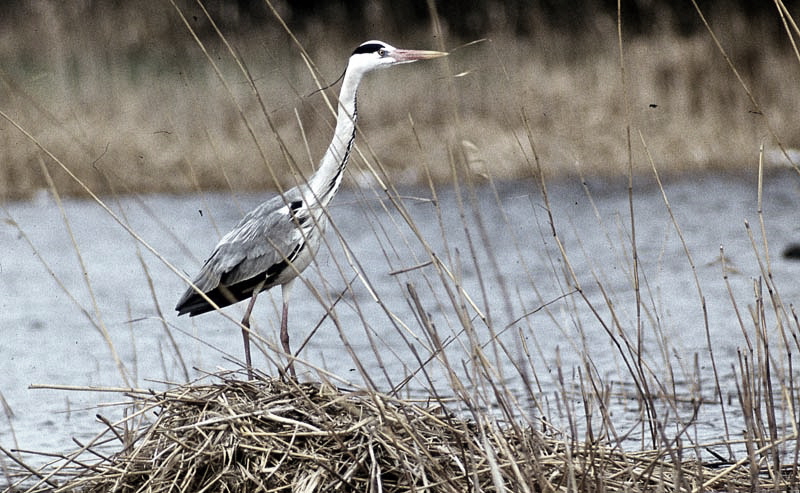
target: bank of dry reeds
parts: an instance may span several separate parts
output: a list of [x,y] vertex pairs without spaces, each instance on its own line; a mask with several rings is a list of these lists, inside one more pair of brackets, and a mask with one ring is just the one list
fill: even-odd
[[[623,88],[615,20],[599,15],[589,33],[564,33],[540,26],[531,37],[517,38],[506,32],[485,33],[485,41],[458,48],[467,42],[415,31],[387,40],[401,46],[455,50],[447,60],[373,76],[362,89],[360,123],[367,140],[397,184],[452,180],[450,153],[455,152],[466,172],[506,180],[533,175],[519,142],[524,139],[526,114],[546,170],[554,178],[576,175],[576,166],[589,175],[612,177],[625,173],[628,159],[624,143],[626,123],[643,132],[658,163],[666,172],[681,173],[712,169],[738,172],[755,157],[753,149],[763,142],[770,148],[800,146],[795,117],[798,112],[796,58],[790,43],[777,43],[778,15],[773,25],[732,12],[711,22],[726,53],[743,78],[740,82],[708,32],[679,35],[666,18],[644,35],[624,38],[625,84]],[[221,32],[244,63],[264,104],[263,108],[233,57],[212,29],[195,32],[210,56],[205,55],[176,10],[167,1],[92,9],[86,3],[34,2],[30,13],[5,26],[7,43],[0,43],[0,109],[35,135],[48,148],[61,157],[93,190],[103,193],[191,192],[200,189],[264,190],[295,183],[291,173],[309,173],[329,140],[332,117],[320,93],[310,93],[337,78],[357,40],[333,26],[296,34],[300,47],[274,22]],[[38,164],[39,150],[0,119],[0,198],[24,198],[47,186]],[[63,194],[84,194],[69,178],[57,172],[54,177]],[[359,184],[366,173],[357,159],[347,179]],[[313,74],[300,52],[306,50],[319,71]],[[187,14],[189,28],[197,25],[201,11]],[[635,163],[644,162],[640,147],[634,145]],[[648,166],[634,165],[636,173],[647,173]],[[775,152],[775,163],[790,164]],[[372,37],[385,37],[378,25]]]

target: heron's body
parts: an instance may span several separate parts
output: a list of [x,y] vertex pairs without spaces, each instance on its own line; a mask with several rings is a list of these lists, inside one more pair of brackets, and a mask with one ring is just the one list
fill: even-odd
[[258,292],[282,285],[284,303],[281,327],[281,340],[285,351],[289,353],[287,326],[288,293],[293,281],[312,261],[320,245],[327,220],[325,208],[338,190],[355,139],[357,110],[356,105],[356,92],[361,79],[367,72],[383,66],[442,56],[440,52],[400,50],[380,41],[370,41],[359,46],[352,55],[344,76],[339,101],[336,127],[333,139],[321,161],[318,169],[308,181],[264,202],[245,216],[236,227],[221,239],[195,279],[176,305],[177,314],[198,315],[253,297],[242,322],[247,363],[250,368],[249,339],[249,317]]
[[[293,188],[282,196],[277,196],[263,203],[244,217],[235,228],[222,238],[194,281],[195,286],[220,308],[251,297],[255,288],[262,284],[260,291],[290,282],[310,264],[320,244],[326,218],[323,214],[312,215],[298,188]],[[187,313],[192,317],[215,309],[206,299],[194,289],[187,289],[176,308],[180,315]]]

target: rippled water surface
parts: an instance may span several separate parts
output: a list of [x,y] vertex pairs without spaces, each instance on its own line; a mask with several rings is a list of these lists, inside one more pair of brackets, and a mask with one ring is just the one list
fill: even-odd
[[[331,209],[335,226],[305,278],[313,289],[296,282],[289,319],[294,348],[313,332],[300,357],[357,385],[364,383],[350,350],[377,388],[389,391],[430,355],[429,344],[409,292],[409,283],[444,341],[452,339],[446,355],[459,372],[469,360],[466,338],[451,301],[468,306],[479,343],[492,339],[483,317],[493,327],[512,357],[487,344],[487,355],[500,361],[506,385],[518,391],[523,412],[558,419],[554,402],[577,380],[590,360],[598,382],[612,392],[616,424],[622,429],[639,420],[639,410],[620,350],[608,334],[623,331],[636,342],[637,317],[642,317],[641,357],[672,393],[716,399],[709,355],[710,339],[724,396],[736,397],[733,367],[738,368],[739,351],[747,347],[743,325],[754,338],[752,315],[763,252],[755,179],[706,177],[668,183],[666,193],[694,265],[694,271],[657,186],[638,184],[633,200],[642,302],[638,311],[632,279],[630,209],[625,185],[588,184],[589,195],[580,183],[551,184],[552,217],[568,257],[565,262],[552,235],[544,200],[535,182],[525,182],[462,190],[460,201],[452,188],[439,189],[435,204],[429,189],[402,189],[402,201],[422,239],[451,270],[448,292],[418,237],[385,195],[371,191],[342,190]],[[7,204],[8,220],[0,224],[0,390],[8,411],[0,415],[0,446],[58,452],[76,448],[70,437],[86,440],[101,429],[94,415],[120,416],[118,408],[97,407],[121,399],[118,394],[29,388],[31,384],[116,387],[126,385],[109,347],[117,351],[129,383],[136,387],[161,388],[161,381],[183,382],[207,371],[236,366],[228,359],[241,357],[241,337],[236,325],[219,314],[176,318],[173,307],[186,285],[164,261],[193,277],[219,237],[263,197],[213,194],[189,196],[150,196],[109,200],[110,208],[163,257],[159,259],[93,201],[69,200],[64,204],[69,229],[56,203],[46,196],[32,202]],[[782,248],[800,239],[797,176],[781,174],[765,182],[763,211],[773,277],[785,306],[800,300],[800,263],[782,258]],[[259,334],[274,344],[279,293],[260,297],[254,316]],[[698,438],[711,440],[723,434],[720,405],[704,405],[697,417]],[[275,375],[274,354],[267,349],[254,355],[255,366]],[[439,363],[429,365],[429,379],[445,394],[451,393]],[[420,377],[406,384],[408,395],[425,394],[430,384]],[[772,316],[766,323],[776,354],[785,355]],[[533,378],[529,396],[512,358]],[[577,295],[569,270],[574,271],[587,299]],[[352,280],[352,286],[326,317],[326,311]],[[723,275],[720,247],[724,249],[730,292]],[[243,304],[224,310],[236,319],[242,315]],[[741,431],[733,404],[728,425]],[[570,405],[582,409],[577,393]],[[758,258],[744,222],[749,223]],[[706,301],[707,327],[701,297]],[[178,350],[166,335],[170,330]]]

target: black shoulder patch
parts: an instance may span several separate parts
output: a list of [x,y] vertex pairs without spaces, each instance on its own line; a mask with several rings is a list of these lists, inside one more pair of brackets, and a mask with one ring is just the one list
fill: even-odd
[[303,204],[303,200],[297,200],[289,203],[289,220],[299,226],[303,225],[309,218],[309,211],[306,209],[302,209]]
[[382,44],[378,43],[366,43],[361,45],[354,50],[353,55],[358,54],[370,53],[374,53],[381,49],[386,47]]

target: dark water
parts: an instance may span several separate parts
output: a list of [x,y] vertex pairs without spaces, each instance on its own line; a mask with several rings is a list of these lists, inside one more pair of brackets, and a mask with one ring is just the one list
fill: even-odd
[[[464,379],[470,374],[470,341],[485,345],[490,362],[498,367],[497,378],[519,397],[519,416],[545,415],[563,428],[569,428],[568,414],[584,412],[576,386],[590,361],[598,387],[610,390],[614,424],[621,432],[640,421],[640,410],[621,351],[608,331],[637,340],[637,317],[641,317],[641,357],[668,392],[687,397],[715,398],[708,343],[710,338],[724,396],[733,398],[726,414],[733,439],[743,428],[737,405],[734,373],[740,352],[755,336],[751,314],[760,260],[764,262],[755,179],[705,177],[668,183],[666,193],[694,264],[707,311],[708,333],[693,271],[659,190],[651,184],[637,185],[634,202],[642,302],[638,311],[633,287],[628,196],[624,185],[589,184],[590,197],[579,183],[552,184],[549,188],[554,222],[570,261],[566,264],[552,235],[542,195],[534,182],[502,184],[496,193],[487,186],[457,194],[451,189],[438,190],[438,209],[430,200],[429,189],[402,190],[402,201],[419,233],[419,238],[384,194],[369,190],[343,190],[331,209],[336,227],[305,277],[312,288],[296,282],[289,321],[295,348],[324,317],[300,357],[358,386],[366,381],[347,346],[376,388],[388,391],[413,372],[430,354],[430,343],[408,291],[410,283],[442,340],[452,340],[445,354]],[[186,284],[93,201],[71,200],[64,203],[74,241],[55,202],[44,196],[34,202],[6,204],[9,219],[0,225],[0,391],[13,415],[0,414],[0,446],[58,452],[74,449],[73,436],[85,441],[101,429],[94,415],[120,416],[119,408],[97,406],[121,400],[119,395],[93,392],[29,389],[30,384],[122,387],[125,383],[99,327],[105,327],[132,387],[161,388],[161,381],[182,382],[203,372],[235,367],[227,357],[242,357],[239,328],[219,314],[177,319],[172,309]],[[169,262],[192,277],[219,237],[262,197],[216,194],[179,197],[153,196],[108,201],[113,210]],[[781,258],[781,249],[800,238],[797,176],[774,176],[765,182],[763,210],[774,281],[785,306],[798,302],[800,263]],[[435,360],[404,387],[403,395],[427,395],[432,384],[443,394],[452,394],[443,365]],[[719,404],[701,406],[692,435],[703,443],[725,436]],[[259,334],[275,344],[279,293],[260,297],[254,316]],[[787,353],[768,308],[767,329],[779,374]],[[420,236],[448,267],[454,280],[445,281],[432,265],[394,274],[430,260]],[[255,365],[275,375],[274,352],[256,352]],[[452,303],[463,304],[476,330],[465,334]],[[724,247],[729,282],[741,324],[723,276],[719,247]],[[484,317],[498,333],[510,356],[493,344]],[[667,421],[675,414],[692,414],[689,405],[660,414]],[[352,287],[325,318],[326,310],[352,280]],[[587,299],[576,294],[569,270],[574,271]],[[533,382],[528,393],[513,358]],[[757,257],[744,223],[748,221],[760,253]],[[179,348],[173,349],[157,305]],[[245,306],[238,305],[225,311],[239,318]]]

